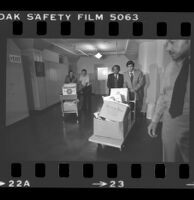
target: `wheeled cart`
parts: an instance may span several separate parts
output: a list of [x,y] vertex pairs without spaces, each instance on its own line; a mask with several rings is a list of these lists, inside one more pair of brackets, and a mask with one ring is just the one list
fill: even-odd
[[117,122],[102,120],[94,118],[94,133],[89,139],[90,142],[93,142],[98,144],[102,146],[103,149],[105,146],[109,146],[117,148],[119,148],[121,152],[122,150],[123,149],[125,140],[133,127],[135,123],[136,105],[136,96],[134,93],[134,97],[133,99],[129,99],[129,102],[128,102],[130,106],[129,112],[127,112],[123,122]]
[[78,108],[79,100],[77,96],[77,85],[74,83],[70,83],[68,84],[64,84],[62,88],[62,94],[60,94],[60,98],[62,114],[63,118],[66,113],[75,113],[77,118],[76,122],[79,123],[78,116]]

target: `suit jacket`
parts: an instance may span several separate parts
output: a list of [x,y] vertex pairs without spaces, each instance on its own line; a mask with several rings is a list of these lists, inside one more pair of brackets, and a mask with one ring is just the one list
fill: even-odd
[[77,78],[74,76],[73,75],[72,80],[68,74],[65,79],[65,83],[76,83],[77,82]]
[[143,98],[143,87],[145,82],[144,77],[144,76],[141,70],[137,69],[134,69],[133,83],[132,81],[131,83],[131,79],[129,75],[129,72],[125,72],[124,75],[124,87],[129,89],[129,91],[130,93],[131,89],[135,90],[136,94],[137,100],[139,100]]
[[[114,73],[110,74],[108,76],[107,86],[109,89],[110,90],[112,88],[116,88],[115,85],[115,78]],[[117,88],[122,88],[123,86],[124,81],[123,74],[118,74],[119,76],[117,80]]]

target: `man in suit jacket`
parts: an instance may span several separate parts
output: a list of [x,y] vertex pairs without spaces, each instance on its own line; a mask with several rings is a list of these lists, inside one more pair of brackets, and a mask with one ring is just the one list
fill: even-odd
[[127,70],[124,74],[124,87],[128,88],[129,90],[129,95],[132,100],[134,98],[134,94],[136,94],[137,103],[136,101],[137,114],[139,114],[141,111],[142,106],[143,102],[143,87],[145,82],[144,77],[144,76],[141,70],[135,68],[135,63],[132,61],[128,61],[126,65],[127,69]]
[[109,95],[110,93],[111,88],[122,88],[123,86],[123,75],[119,73],[120,69],[120,66],[118,65],[114,65],[112,68],[113,73],[109,74],[108,77],[107,86],[109,89]]

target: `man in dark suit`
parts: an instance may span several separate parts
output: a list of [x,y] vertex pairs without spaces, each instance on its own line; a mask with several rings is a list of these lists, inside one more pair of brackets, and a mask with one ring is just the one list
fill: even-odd
[[113,73],[109,74],[108,77],[107,86],[109,89],[109,95],[110,93],[111,88],[122,88],[123,86],[124,81],[123,76],[123,75],[119,73],[120,69],[120,66],[118,65],[114,65],[112,68]]
[[141,70],[135,68],[135,63],[132,61],[128,61],[126,65],[127,69],[127,70],[124,74],[124,87],[128,88],[129,90],[129,95],[130,99],[133,99],[134,97],[135,94],[136,96],[136,108],[137,114],[140,114],[142,108],[143,100],[143,92],[144,82],[145,84],[144,76]]

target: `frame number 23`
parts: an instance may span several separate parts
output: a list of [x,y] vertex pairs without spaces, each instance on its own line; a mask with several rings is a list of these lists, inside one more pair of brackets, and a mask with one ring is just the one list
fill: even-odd
[[112,188],[121,188],[126,187],[124,185],[124,181],[121,180],[117,181],[111,180],[113,181],[110,181],[109,187]]

